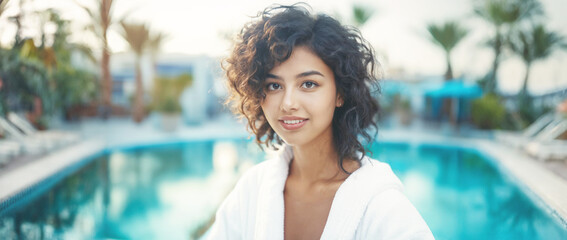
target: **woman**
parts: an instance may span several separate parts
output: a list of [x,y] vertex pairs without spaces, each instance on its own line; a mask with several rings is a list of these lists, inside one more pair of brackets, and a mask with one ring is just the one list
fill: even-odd
[[370,141],[369,127],[376,128],[376,117],[379,107],[371,92],[372,86],[377,86],[374,71],[375,59],[371,48],[355,29],[345,27],[327,15],[312,15],[303,7],[295,5],[269,8],[259,15],[259,19],[245,26],[225,67],[229,81],[230,95],[229,102],[233,103],[234,111],[248,120],[249,128],[256,136],[257,142],[280,150],[277,157],[255,166],[244,175],[219,209],[209,236],[213,239],[433,239],[430,230],[417,211],[402,193],[401,184],[388,165],[368,158],[358,136]]

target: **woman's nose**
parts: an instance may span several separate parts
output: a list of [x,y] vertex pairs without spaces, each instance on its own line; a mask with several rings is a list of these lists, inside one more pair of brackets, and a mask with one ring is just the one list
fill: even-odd
[[294,90],[292,89],[286,89],[284,93],[283,98],[281,104],[281,109],[285,112],[287,112],[297,110],[297,101]]

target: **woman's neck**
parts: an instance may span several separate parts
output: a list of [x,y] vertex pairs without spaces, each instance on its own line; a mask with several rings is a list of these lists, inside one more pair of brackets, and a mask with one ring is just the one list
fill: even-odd
[[[339,157],[332,141],[326,141],[322,142],[319,142],[315,144],[308,144],[300,146],[292,146],[294,158],[290,165],[289,176],[297,179],[305,183],[309,183],[313,184],[337,180],[344,180],[348,175],[341,170],[337,162]],[[350,161],[344,161],[344,165],[347,170],[352,169]]]

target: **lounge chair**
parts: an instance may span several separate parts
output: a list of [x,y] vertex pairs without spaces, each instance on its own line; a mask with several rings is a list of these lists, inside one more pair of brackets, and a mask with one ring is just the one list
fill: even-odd
[[567,119],[563,120],[551,128],[539,134],[531,141],[525,144],[524,149],[528,154],[537,159],[542,161],[549,160],[567,160]]
[[557,125],[566,120],[563,115],[556,113],[549,113],[551,114],[546,114],[537,119],[537,120],[521,132],[497,131],[495,133],[495,139],[507,145],[511,146],[515,148],[519,148],[523,146],[530,141],[534,141],[534,138],[538,138],[542,139],[545,138],[545,133],[549,132]]
[[24,150],[24,152],[34,154],[38,153],[42,153],[52,149],[56,146],[54,142],[43,139],[35,138],[32,136],[27,136],[20,132],[16,127],[12,125],[4,118],[0,116],[0,126],[9,137],[14,140],[21,144]]
[[21,154],[22,150],[20,144],[14,141],[2,139],[0,141],[0,166],[1,166],[7,163],[15,157]]
[[62,145],[72,143],[77,141],[80,139],[79,135],[69,132],[58,131],[54,130],[42,131],[37,130],[35,127],[24,118],[13,112],[9,112],[8,115],[8,120],[21,130],[25,135],[32,136],[48,140],[56,141],[58,143]]
[[567,140],[554,140],[547,142],[531,142],[525,145],[525,149],[526,153],[535,158],[541,161],[554,160],[558,160],[567,161]]

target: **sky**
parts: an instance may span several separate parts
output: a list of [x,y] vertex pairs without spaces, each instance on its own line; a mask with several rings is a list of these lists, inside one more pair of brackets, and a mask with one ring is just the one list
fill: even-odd
[[[454,50],[451,56],[455,76],[473,78],[484,75],[490,68],[494,54],[481,44],[492,34],[492,28],[472,13],[472,0],[397,0],[351,1],[307,0],[315,12],[321,12],[340,17],[345,24],[350,23],[352,6],[357,3],[375,11],[374,15],[361,29],[363,35],[374,47],[385,70],[386,77],[395,75],[396,72],[404,72],[408,76],[427,76],[444,74],[446,67],[444,52],[429,40],[426,26],[431,23],[440,24],[450,20],[457,20],[471,31]],[[260,11],[273,3],[290,4],[297,1],[278,1],[208,0],[204,1],[182,0],[115,0],[114,14],[119,17],[127,16],[126,21],[138,23],[146,23],[154,30],[164,32],[169,36],[162,48],[163,53],[178,53],[192,55],[206,55],[220,58],[228,55],[231,45],[230,37],[239,31],[241,27]],[[532,93],[543,93],[567,87],[567,51],[557,51],[547,59],[534,63],[530,76],[529,89]],[[93,36],[81,30],[88,22],[88,18],[83,10],[72,0],[35,0],[30,8],[40,11],[49,7],[59,8],[63,17],[72,20],[74,28],[72,41],[83,42],[96,46]],[[520,90],[525,72],[524,63],[513,54],[507,53],[499,71],[500,87],[501,91],[513,94]],[[545,23],[548,28],[567,36],[567,7],[567,0],[541,0],[547,16]],[[119,25],[112,27],[109,38],[111,50],[116,53],[128,51],[128,46],[119,33]],[[13,31],[4,19],[0,20],[0,35],[0,40],[4,45],[12,38],[10,32]],[[74,0],[92,7],[95,0]]]

